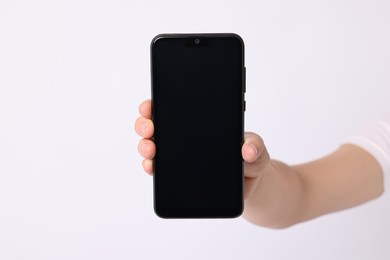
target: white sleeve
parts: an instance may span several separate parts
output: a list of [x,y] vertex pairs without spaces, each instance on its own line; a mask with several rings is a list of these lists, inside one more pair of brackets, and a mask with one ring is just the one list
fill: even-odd
[[356,145],[364,149],[373,155],[377,160],[381,166],[384,174],[385,190],[390,190],[390,114],[381,119],[374,122],[364,129],[357,134],[353,136],[346,140],[347,143],[351,143]]

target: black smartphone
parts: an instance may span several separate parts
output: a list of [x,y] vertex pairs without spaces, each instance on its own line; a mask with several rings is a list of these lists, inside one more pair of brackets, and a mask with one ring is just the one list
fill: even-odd
[[231,218],[240,216],[243,210],[243,161],[241,153],[241,147],[243,143],[245,102],[244,100],[245,84],[244,43],[241,37],[232,33],[201,34],[160,34],[153,38],[151,46],[152,106],[152,119],[154,123],[155,131],[153,139],[156,145],[156,152],[154,160],[154,208],[157,215],[163,218]]

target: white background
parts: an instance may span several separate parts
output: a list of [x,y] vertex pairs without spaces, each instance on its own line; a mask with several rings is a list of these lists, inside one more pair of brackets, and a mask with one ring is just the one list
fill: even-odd
[[241,218],[230,220],[162,220],[155,216],[152,207],[152,178],[143,172],[137,149],[138,137],[133,130],[139,103],[150,96],[150,41],[156,34],[166,32],[234,32],[243,36],[246,46],[247,88],[246,129],[262,134],[272,156],[292,164],[317,158],[336,149],[343,141],[366,124],[390,111],[390,3],[386,1],[214,1],[208,0],[186,1],[161,0],[61,1],[8,1],[0,0],[0,259],[356,259],[390,259],[390,199],[388,194],[361,207],[326,216],[283,230],[276,231],[254,226]]

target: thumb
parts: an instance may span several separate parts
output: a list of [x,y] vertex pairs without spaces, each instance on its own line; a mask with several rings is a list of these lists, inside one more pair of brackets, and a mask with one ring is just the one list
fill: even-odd
[[246,132],[244,138],[245,138],[244,143],[242,146],[242,156],[245,162],[245,177],[255,178],[260,176],[263,170],[269,165],[270,157],[264,143],[263,139],[258,135],[254,133]]

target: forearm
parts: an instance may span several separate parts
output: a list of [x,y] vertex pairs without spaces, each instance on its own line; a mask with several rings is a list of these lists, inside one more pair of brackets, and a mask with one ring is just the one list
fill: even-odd
[[384,192],[382,169],[374,157],[366,151],[359,147],[349,144],[344,144],[334,152],[318,160],[300,165],[294,166],[294,170],[299,173],[307,188],[306,195],[306,204],[305,213],[302,221],[314,218],[319,216],[353,207],[362,204],[378,197]]
[[336,151],[320,159],[304,164],[293,166],[289,166],[279,161],[271,160],[252,195],[245,203],[244,217],[254,224],[274,228],[282,228],[329,213],[352,207],[366,202],[380,196],[383,192],[383,175],[379,164],[369,153],[360,148],[353,145],[343,145]]

